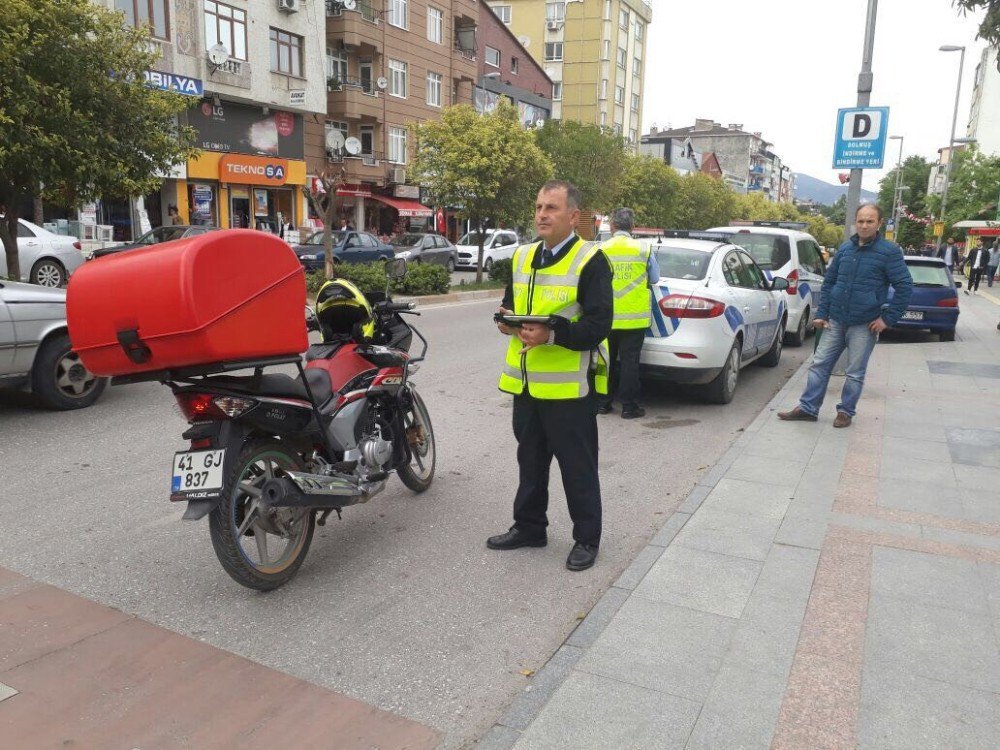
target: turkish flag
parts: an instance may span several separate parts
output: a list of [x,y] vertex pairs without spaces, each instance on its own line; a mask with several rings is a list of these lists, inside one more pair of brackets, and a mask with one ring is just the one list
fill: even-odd
[[444,210],[439,208],[436,215],[436,221],[437,229],[438,233],[445,234],[447,227]]
[[849,182],[850,178],[850,173],[839,173],[838,175],[840,183],[845,184]]

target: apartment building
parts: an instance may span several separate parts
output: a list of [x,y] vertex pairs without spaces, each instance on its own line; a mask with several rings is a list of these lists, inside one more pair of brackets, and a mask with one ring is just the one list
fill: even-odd
[[409,179],[407,167],[412,157],[411,124],[439,118],[443,107],[459,103],[472,104],[477,74],[476,36],[479,16],[478,0],[386,0],[373,5],[361,0],[328,0],[325,6],[325,62],[326,116],[322,121],[306,122],[306,141],[318,155],[309,165],[316,172],[331,171],[343,181],[337,191],[339,216],[357,227],[385,234],[431,216],[431,209],[420,204],[420,188]]
[[998,52],[996,48],[987,46],[983,51],[975,72],[975,79],[970,108],[970,114],[967,130],[967,137],[976,139],[979,150],[987,156],[1000,156],[1000,72],[997,67],[997,58]]
[[508,26],[520,42],[542,66],[553,82],[553,117],[606,126],[625,136],[634,144],[638,144],[641,130],[641,115],[645,92],[644,81],[647,29],[652,17],[651,4],[643,0],[580,0],[573,2],[534,0],[489,0],[489,5]]
[[322,4],[297,0],[261,0],[252,4],[247,0],[100,0],[103,6],[120,11],[126,24],[148,27],[159,58],[147,75],[148,84],[191,96],[191,106],[180,120],[196,130],[202,155],[176,167],[158,192],[126,202],[102,201],[100,222],[114,225],[115,240],[129,240],[149,228],[166,222],[168,207],[176,205],[184,222],[230,227],[276,228],[279,222],[301,225],[307,217],[308,151],[304,124],[322,117],[326,110],[323,40],[315,30],[323,25]]

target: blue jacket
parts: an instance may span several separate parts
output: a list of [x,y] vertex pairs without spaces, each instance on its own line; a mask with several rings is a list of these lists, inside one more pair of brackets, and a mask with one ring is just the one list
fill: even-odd
[[[896,324],[906,309],[912,293],[913,282],[899,246],[878,234],[871,243],[861,246],[857,234],[842,244],[835,255],[826,272],[822,288],[821,301],[814,317],[825,320],[834,320],[845,325],[869,324],[880,316],[888,326]],[[890,284],[894,289],[894,296],[884,312],[881,308],[887,300]]]

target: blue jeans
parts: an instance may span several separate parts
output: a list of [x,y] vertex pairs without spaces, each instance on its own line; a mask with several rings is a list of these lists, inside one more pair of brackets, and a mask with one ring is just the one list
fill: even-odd
[[856,414],[856,407],[862,391],[868,362],[878,337],[870,331],[867,324],[849,326],[830,320],[823,333],[808,374],[806,387],[800,399],[800,410],[814,416],[818,416],[834,366],[845,349],[848,353],[846,377],[837,411],[845,413],[852,417]]

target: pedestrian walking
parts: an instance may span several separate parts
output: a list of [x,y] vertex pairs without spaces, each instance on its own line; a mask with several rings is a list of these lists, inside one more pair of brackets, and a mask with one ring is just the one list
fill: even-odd
[[[884,213],[876,204],[866,204],[859,207],[855,221],[857,233],[841,245],[826,272],[819,305],[813,323],[816,328],[825,329],[810,366],[806,385],[798,406],[777,416],[786,421],[817,421],[834,365],[846,348],[848,355],[847,374],[833,427],[842,428],[851,425],[863,387],[867,364],[880,333],[897,322],[905,311],[912,293],[913,282],[899,246],[883,238],[880,232]],[[886,305],[890,285],[895,290],[892,300]]]
[[992,288],[994,280],[997,276],[998,270],[1000,267],[1000,238],[994,241],[989,253],[987,267],[987,283],[989,288]]
[[953,237],[949,237],[946,245],[940,248],[937,254],[937,257],[942,258],[950,270],[954,271],[958,260],[958,250]]
[[964,291],[967,295],[971,292],[973,294],[977,294],[982,276],[986,272],[990,255],[988,250],[983,247],[977,247],[969,251],[968,257],[969,279],[968,288]]
[[550,316],[549,324],[525,324],[515,329],[499,323],[500,332],[511,336],[498,388],[513,395],[513,429],[518,445],[519,482],[513,505],[513,524],[507,532],[488,538],[487,547],[500,550],[546,546],[549,473],[553,455],[558,462],[573,526],[574,545],[565,566],[574,572],[592,567],[596,559],[601,538],[602,510],[598,467],[597,394],[607,394],[607,336],[611,329],[613,313],[612,272],[597,244],[585,242],[575,233],[581,197],[577,188],[566,181],[551,181],[542,186],[536,201],[535,222],[540,242],[518,246],[512,260],[512,280],[506,288],[500,313]]
[[651,322],[651,302],[650,287],[659,282],[660,273],[656,258],[649,245],[632,238],[631,233],[634,227],[634,211],[623,207],[614,211],[611,218],[612,237],[600,246],[611,267],[613,276],[614,314],[611,332],[609,336],[610,378],[608,394],[602,398],[598,410],[599,415],[613,412],[613,400],[616,395],[622,404],[621,418],[630,419],[644,416],[645,410],[640,401],[639,361],[646,330]]

